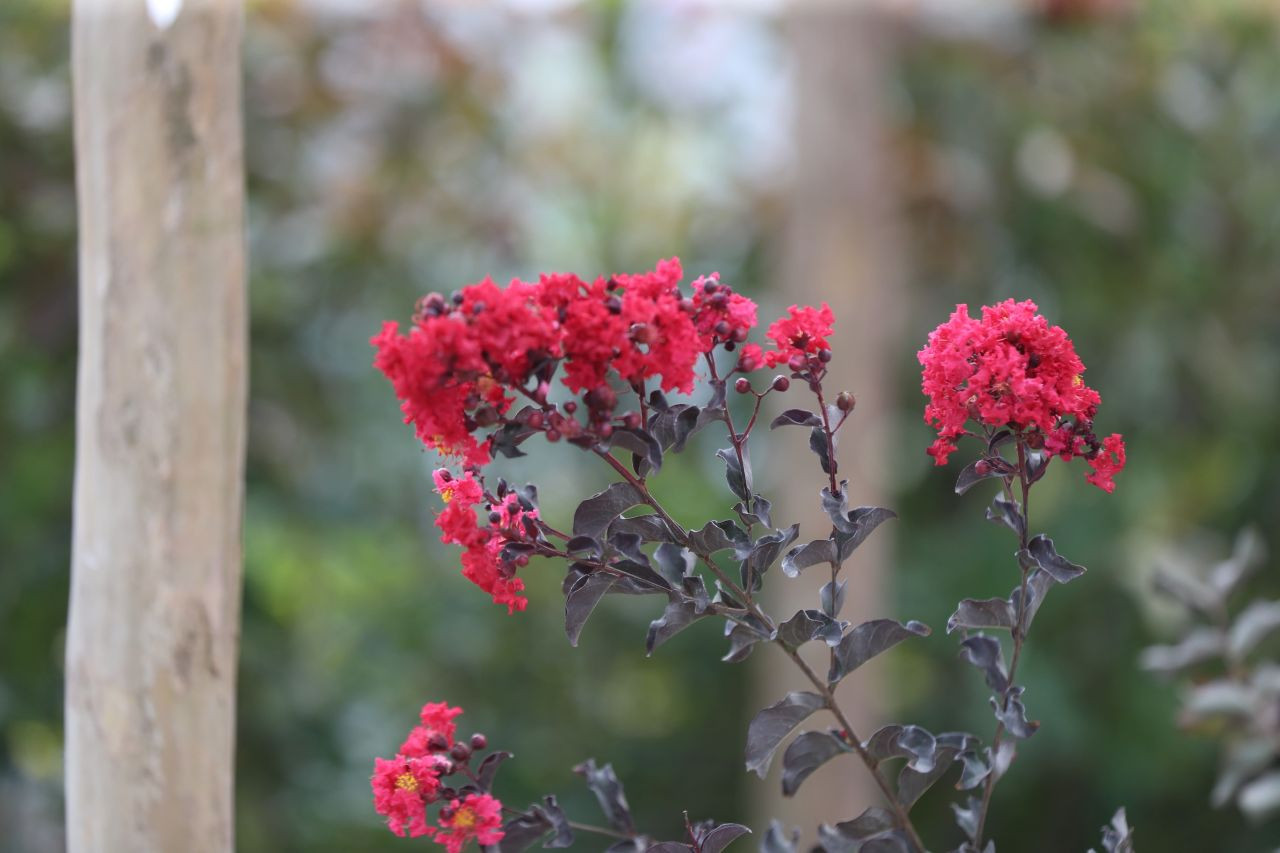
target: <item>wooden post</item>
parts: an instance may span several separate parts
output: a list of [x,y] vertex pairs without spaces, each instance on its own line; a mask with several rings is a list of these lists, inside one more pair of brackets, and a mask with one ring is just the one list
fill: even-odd
[[[905,344],[901,339],[902,303],[896,188],[892,176],[883,91],[892,62],[893,29],[890,18],[872,3],[796,2],[787,7],[786,20],[793,62],[796,113],[794,177],[778,292],[790,303],[813,304],[828,301],[836,315],[832,366],[826,386],[830,402],[841,389],[854,392],[859,405],[838,438],[839,478],[849,480],[850,505],[886,505],[885,482],[892,447],[893,359]],[[846,820],[879,801],[879,793],[862,763],[852,756],[822,766],[793,800],[783,800],[773,774],[759,806],[759,812],[812,832],[818,823]],[[817,500],[824,476],[802,433],[774,438],[787,444],[777,469],[805,475],[777,475],[790,519],[801,522],[801,540],[822,537],[831,527]],[[849,584],[842,618],[855,623],[892,614],[884,602],[882,582],[893,532],[892,522],[871,537],[845,565],[842,576]],[[844,681],[837,693],[861,739],[878,727],[882,703],[876,683],[880,662],[874,661]],[[795,580],[774,579],[775,609],[782,619],[799,609],[818,607],[820,586],[831,578],[819,565]],[[770,705],[791,689],[811,689],[782,656],[772,655],[763,670],[758,706]],[[818,672],[827,671],[826,650],[810,643],[804,653]],[[794,384],[787,405],[796,405],[807,390]],[[829,718],[815,718],[802,728],[814,729],[829,725]]]
[[232,851],[235,681],[239,616],[247,358],[239,0],[75,0],[72,36],[80,259],[80,324],[72,583],[66,656],[66,744],[67,840],[71,852]]

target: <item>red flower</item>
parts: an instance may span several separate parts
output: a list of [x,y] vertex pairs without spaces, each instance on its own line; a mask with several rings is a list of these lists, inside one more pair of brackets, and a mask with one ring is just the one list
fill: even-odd
[[1100,448],[1091,428],[1101,398],[1083,382],[1084,367],[1064,329],[1048,324],[1033,302],[1008,300],[982,309],[982,319],[969,317],[967,305],[959,304],[949,320],[931,333],[926,347],[917,354],[922,367],[922,392],[929,397],[924,419],[938,430],[938,437],[927,451],[939,466],[945,464],[970,420],[993,429],[1009,428],[1017,434],[1042,440],[1046,450],[1067,460],[1082,455],[1095,465],[1090,481],[1106,489],[1112,475],[1123,467],[1123,442],[1118,435],[1108,440],[1107,458],[1095,464]]
[[445,703],[429,703],[422,708],[421,715],[422,724],[413,728],[399,750],[400,755],[419,758],[431,756],[444,751],[437,746],[433,748],[432,741],[434,736],[439,735],[445,749],[453,745],[457,726],[452,720],[463,712],[461,708],[451,708]]
[[426,805],[437,798],[440,785],[437,762],[430,760],[397,755],[392,761],[376,757],[371,783],[376,811],[386,817],[387,826],[395,835],[415,837],[434,834],[437,830],[426,822]]
[[742,347],[737,366],[737,370],[745,373],[751,372],[766,365],[766,357],[764,352],[758,344],[750,343]]
[[447,853],[459,853],[473,837],[481,845],[495,844],[503,838],[501,811],[502,803],[489,794],[470,794],[460,801],[455,799],[450,804],[447,812],[442,812],[439,824],[440,830],[435,836],[435,841],[446,846]]
[[1090,482],[1110,494],[1116,489],[1112,477],[1124,468],[1126,460],[1125,448],[1122,437],[1118,434],[1112,434],[1103,440],[1101,449],[1088,461],[1093,470],[1086,478]]
[[710,352],[716,344],[731,341],[736,344],[744,342],[749,331],[757,325],[757,307],[754,301],[735,292],[728,285],[720,284],[718,272],[693,281],[693,321],[699,335],[700,348],[704,352]]
[[774,343],[776,349],[765,352],[764,357],[769,367],[786,362],[796,356],[804,358],[830,348],[827,338],[833,333],[834,315],[828,304],[824,302],[820,308],[792,305],[788,310],[788,316],[777,320],[768,328],[767,335]]
[[414,424],[420,441],[444,454],[459,457],[468,464],[483,465],[490,460],[487,440],[479,443],[473,435],[481,425],[492,425],[509,407],[513,399],[504,393],[504,387],[522,386],[540,363],[558,355],[558,331],[554,316],[536,301],[537,287],[516,281],[504,290],[487,280],[462,289],[455,300],[447,301],[437,293],[422,299],[413,329],[402,337],[395,322],[388,322],[370,342],[378,351],[373,364],[390,379],[407,421]]
[[678,285],[683,272],[676,258],[659,262],[653,272],[634,275],[621,274],[587,284],[573,275],[544,275],[539,282],[541,304],[555,310],[561,322],[561,347],[565,357],[565,384],[576,393],[605,387],[611,370],[632,385],[658,375],[662,390],[692,391],[696,360],[701,351],[692,319],[683,307]]
[[[516,565],[502,559],[502,551],[508,543],[526,538],[524,527],[526,517],[537,518],[537,509],[523,509],[516,494],[509,492],[501,502],[489,503],[482,485],[470,471],[458,477],[445,469],[438,469],[433,476],[437,491],[445,501],[445,509],[436,517],[436,525],[442,532],[441,541],[462,546],[465,550],[461,558],[463,575],[492,596],[494,602],[508,607],[509,614],[527,607],[527,598],[519,594],[524,590],[524,582],[515,575]],[[485,525],[480,524],[475,508],[483,504],[491,518],[495,513],[498,520]]]

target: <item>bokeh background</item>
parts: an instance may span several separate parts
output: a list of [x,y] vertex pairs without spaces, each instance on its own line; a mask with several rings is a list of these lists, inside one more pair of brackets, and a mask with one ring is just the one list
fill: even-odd
[[[299,0],[249,3],[244,60],[251,269],[252,379],[238,761],[238,848],[247,851],[402,850],[371,812],[367,784],[372,757],[392,752],[423,701],[441,698],[468,708],[463,723],[518,753],[500,779],[505,800],[528,801],[550,790],[588,821],[595,808],[570,768],[587,755],[615,763],[640,819],[657,833],[678,833],[680,812],[753,822],[758,787],[738,761],[756,670],[721,664],[718,630],[700,624],[647,661],[641,648],[652,602],[606,601],[575,651],[563,639],[557,572],[532,573],[530,611],[508,619],[455,574],[454,557],[432,535],[431,459],[418,448],[371,361],[367,340],[384,318],[406,318],[421,292],[548,270],[635,271],[677,254],[691,272],[715,270],[775,313],[791,301],[777,245],[791,197],[795,89],[786,5],[526,0],[487,4]],[[902,230],[906,331],[883,355],[897,380],[888,490],[904,521],[877,535],[895,537],[884,611],[942,626],[959,596],[1003,594],[1010,587],[1009,542],[982,519],[983,495],[952,496],[953,471],[929,466],[914,352],[954,305],[1028,296],[1071,333],[1103,398],[1102,429],[1126,434],[1130,462],[1111,498],[1084,485],[1082,471],[1054,469],[1036,492],[1035,523],[1093,572],[1042,610],[1022,671],[1041,730],[999,790],[991,827],[1003,850],[1084,851],[1117,804],[1127,805],[1143,851],[1256,851],[1280,845],[1280,831],[1207,806],[1216,762],[1213,742],[1175,729],[1176,692],[1136,669],[1137,650],[1172,630],[1166,613],[1149,605],[1149,573],[1164,557],[1220,556],[1243,524],[1268,529],[1280,505],[1280,19],[1263,2],[1055,0],[1025,7],[970,3],[885,4],[894,41],[883,76],[883,114]],[[75,210],[67,10],[63,4],[10,0],[0,5],[0,850],[61,850],[61,664],[68,581],[76,334]],[[983,686],[942,635],[895,650],[873,698],[883,713],[938,729],[991,730]],[[510,464],[511,478],[536,480],[552,518],[600,481],[565,447]],[[697,517],[726,500],[715,466],[692,464],[664,472],[677,516]],[[920,805],[928,838],[957,839],[942,785]],[[1255,586],[1275,592],[1275,561]]]

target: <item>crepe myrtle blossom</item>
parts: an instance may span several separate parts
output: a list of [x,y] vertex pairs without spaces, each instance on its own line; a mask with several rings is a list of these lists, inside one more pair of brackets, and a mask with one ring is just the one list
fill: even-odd
[[[652,271],[584,280],[573,274],[544,274],[536,282],[512,281],[505,289],[486,279],[445,296],[433,293],[421,299],[408,332],[402,334],[398,323],[388,321],[370,343],[378,350],[373,364],[390,380],[407,423],[412,423],[420,440],[430,448],[469,465],[483,466],[492,460],[492,440],[484,431],[513,422],[510,411],[517,401],[534,405],[523,410],[517,422],[554,440],[565,438],[589,446],[621,426],[631,428],[634,412],[618,412],[619,393],[657,387],[660,391],[692,392],[698,363],[718,346],[732,351],[756,324],[756,305],[713,275],[695,280],[691,297],[679,290],[683,271],[678,258],[660,261]],[[578,400],[555,407],[546,402],[555,373]],[[574,415],[581,408],[585,423]]]
[[469,794],[462,800],[454,799],[440,812],[439,831],[433,838],[436,842],[444,845],[449,853],[459,853],[470,840],[474,839],[481,845],[495,844],[503,838],[501,811],[501,802],[489,794]]
[[[393,759],[376,758],[371,779],[375,810],[384,817],[389,830],[401,837],[432,836],[455,853],[472,837],[487,845],[502,839],[499,801],[487,794],[476,796],[474,786],[461,792],[449,783],[448,778],[460,773],[470,780],[476,775],[469,769],[474,753],[487,747],[487,737],[477,732],[466,743],[455,741],[456,727],[454,720],[463,710],[449,707],[446,703],[428,703],[421,711],[421,725],[414,727]],[[432,825],[428,817],[428,807],[441,802],[437,825]]]
[[1031,449],[1042,449],[1065,460],[1084,458],[1093,470],[1087,480],[1108,492],[1114,491],[1113,476],[1125,467],[1124,441],[1118,434],[1099,440],[1093,425],[1100,401],[1099,394],[1083,382],[1084,366],[1065,330],[1048,324],[1033,302],[1008,300],[982,308],[981,317],[970,317],[967,305],[959,304],[948,321],[935,328],[917,358],[922,366],[922,391],[929,399],[924,416],[939,434],[927,452],[943,466],[972,422],[990,433],[1007,428]]
[[457,477],[447,469],[438,469],[433,476],[436,490],[444,502],[444,508],[437,516],[435,524],[442,531],[441,542],[462,546],[462,575],[489,594],[495,603],[507,606],[509,613],[525,610],[528,602],[522,594],[524,583],[516,574],[517,569],[528,564],[528,555],[504,556],[509,545],[526,541],[530,536],[529,523],[538,517],[537,509],[522,502],[520,496],[504,488],[501,497],[487,494],[481,480],[470,470]]

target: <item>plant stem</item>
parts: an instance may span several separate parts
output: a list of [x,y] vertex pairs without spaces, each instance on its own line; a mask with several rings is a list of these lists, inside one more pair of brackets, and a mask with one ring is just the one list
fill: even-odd
[[[1025,635],[1024,625],[1026,608],[1028,570],[1019,558],[1021,577],[1018,605],[1015,614],[1015,623],[1012,628],[1013,650],[1008,673],[1007,685],[1000,698],[1001,710],[1005,706],[1010,691],[1013,687]],[[1003,721],[998,720],[991,747],[992,769],[988,775],[984,786],[975,835],[976,848],[982,849],[986,821],[996,781],[995,762],[1006,731]],[[1020,552],[1027,550],[1029,523],[1028,501],[1030,486],[1028,480],[1026,464],[1026,449],[1023,441],[1020,437],[1017,442],[1018,470],[1022,501],[1022,522],[1020,536]],[[1013,501],[1011,476],[1003,479],[1005,493],[1008,500]]]
[[826,708],[831,712],[843,729],[847,741],[854,749],[875,780],[902,827],[920,853],[927,849],[914,826],[906,809],[898,800],[896,794],[885,777],[879,770],[879,762],[865,750],[861,741],[830,687],[800,656],[797,651],[776,643],[781,648],[810,681],[824,701]]
[[597,834],[623,840],[629,840],[637,837],[608,828],[574,821],[568,821],[568,825],[573,829],[579,831]]
[[[871,774],[901,826],[919,852],[927,850],[906,809],[898,800],[889,782],[878,768],[879,762],[866,751],[861,741],[830,687],[796,651],[775,640],[776,644],[802,672],[822,697],[825,707],[831,712],[845,732],[847,739]],[[708,568],[722,583],[744,602],[749,612],[771,631],[775,623],[751,599],[736,582],[729,578],[708,554],[703,554],[691,547],[687,530],[672,518],[650,493],[646,484],[638,479],[620,462],[610,454],[597,448],[593,450],[642,495],[643,502],[657,513],[678,537]],[[832,493],[836,493],[833,443],[824,400],[819,392],[819,401],[822,411],[829,456],[832,460],[830,478]],[[743,462],[742,449],[731,421],[729,421],[729,432],[740,462]],[[833,563],[833,583],[838,570],[838,563]]]

